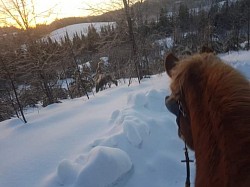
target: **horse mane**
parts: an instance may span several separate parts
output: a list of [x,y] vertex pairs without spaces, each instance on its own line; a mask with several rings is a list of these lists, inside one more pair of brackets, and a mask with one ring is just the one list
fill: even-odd
[[171,71],[171,76],[173,81],[170,86],[174,96],[179,98],[181,94],[183,95],[190,119],[197,163],[196,186],[250,186],[250,95],[250,84],[248,80],[236,70],[230,66],[224,63],[218,58],[212,54],[205,53],[192,56],[179,62],[177,66]]

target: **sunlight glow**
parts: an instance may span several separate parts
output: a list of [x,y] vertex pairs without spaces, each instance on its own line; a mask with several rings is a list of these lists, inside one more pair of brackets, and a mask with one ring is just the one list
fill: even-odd
[[[49,24],[55,20],[67,17],[84,17],[92,15],[98,15],[111,10],[117,9],[122,7],[122,0],[2,0],[0,2],[0,26],[13,26],[20,27],[24,28],[23,24],[18,26],[17,22],[8,14],[2,13],[4,6],[1,4],[4,3],[9,9],[13,10],[11,12],[12,15],[18,15],[18,13],[14,7],[12,3],[21,3],[19,2],[24,1],[25,5],[29,8],[25,10],[29,13],[28,20],[30,26],[34,26],[38,24]],[[22,23],[22,18],[18,16],[18,20]]]
[[[27,24],[23,24],[23,20],[20,16],[13,18],[12,15],[19,15],[18,10],[17,12],[14,4],[12,3],[17,3],[21,4],[22,1],[25,3],[28,8],[24,11],[29,13],[27,17],[29,25],[28,27],[37,25],[38,24],[49,24],[55,20],[64,18],[69,17],[84,17],[98,15],[102,14],[106,12],[122,8],[123,6],[123,0],[4,0],[0,0],[0,26],[15,26],[21,28],[26,28]],[[6,6],[12,10],[10,15],[6,10],[2,11],[4,7],[1,3],[5,3]],[[129,0],[130,4],[140,1],[142,2],[143,0]],[[16,23],[18,19],[19,24]],[[20,11],[23,12],[23,10]]]
[[[91,15],[96,15],[101,13],[103,12],[97,11],[98,8],[98,10],[102,9],[102,11],[106,11],[112,9],[110,8],[115,8],[110,6],[111,4],[117,1],[122,1],[120,0],[62,0],[35,0],[35,2],[36,12],[40,13],[43,12],[47,12],[50,16],[46,18],[47,17],[41,18],[37,17],[37,23],[43,23],[48,24],[54,20],[66,17],[85,17]],[[91,9],[93,10],[88,10]]]

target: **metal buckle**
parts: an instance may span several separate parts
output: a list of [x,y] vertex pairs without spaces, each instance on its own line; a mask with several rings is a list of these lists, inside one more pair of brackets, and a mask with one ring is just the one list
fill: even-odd
[[183,116],[184,117],[186,117],[186,113],[185,112],[182,104],[180,100],[177,101],[179,110]]

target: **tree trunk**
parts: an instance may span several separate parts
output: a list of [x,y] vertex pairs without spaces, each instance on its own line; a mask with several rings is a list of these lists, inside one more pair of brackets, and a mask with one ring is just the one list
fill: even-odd
[[14,83],[12,79],[9,80],[11,80],[11,84],[13,89],[16,100],[20,110],[20,112],[22,116],[24,123],[27,123],[26,119],[24,115],[22,106],[19,100],[16,89],[14,85]]
[[248,8],[248,30],[247,41],[248,39],[247,48],[249,51],[250,47],[250,8]]
[[14,110],[17,117],[20,118],[18,113],[18,109],[16,109],[15,105],[12,98],[11,93],[7,87],[6,90],[8,94],[10,102]]
[[66,79],[66,84],[69,95],[72,100],[73,98],[73,97],[69,87],[69,83],[68,83],[66,74],[65,67],[63,67],[63,72]]
[[75,55],[74,55],[72,47],[71,46],[71,51],[73,58],[73,59],[75,63],[76,68],[79,75],[80,82],[80,86],[81,86],[84,92],[88,99],[89,99],[89,96],[86,89],[84,84],[82,80],[81,72],[77,63],[77,61]]
[[140,80],[141,76],[140,75],[140,71],[138,63],[137,52],[137,48],[134,36],[132,21],[129,11],[129,6],[127,2],[127,0],[123,0],[124,7],[127,21],[128,24],[129,34],[130,41],[132,45],[132,58],[134,62],[135,67],[137,75],[137,77],[140,85]]
[[13,79],[11,77],[10,73],[7,68],[2,58],[1,59],[1,60],[3,67],[7,74],[8,78],[11,83],[12,88],[14,92],[15,98],[17,102],[18,106],[20,110],[20,112],[22,116],[24,123],[27,123],[27,121],[24,115],[22,106],[19,100],[18,96],[14,83]]
[[48,85],[48,83],[45,77],[41,71],[40,73],[40,77],[42,81],[42,85],[44,86],[42,86],[44,89],[45,94],[48,100],[48,103],[45,105],[53,104],[54,102],[54,98],[51,90]]

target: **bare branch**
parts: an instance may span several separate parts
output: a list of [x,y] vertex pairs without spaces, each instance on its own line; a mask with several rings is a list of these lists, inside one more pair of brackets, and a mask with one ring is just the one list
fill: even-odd
[[2,20],[9,25],[12,25],[17,26],[25,30],[29,29],[31,27],[35,27],[37,24],[37,18],[41,18],[48,17],[50,16],[53,8],[52,8],[40,13],[36,12],[35,5],[33,0],[0,0],[0,19]]

